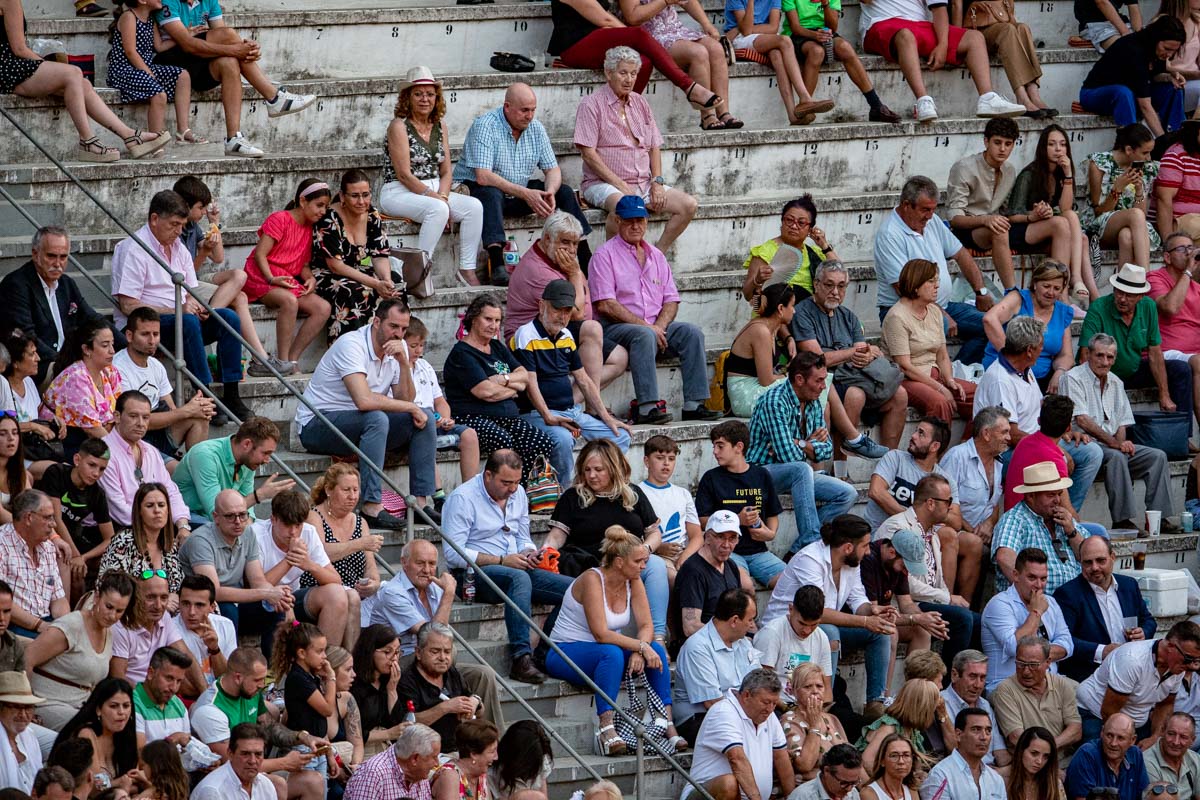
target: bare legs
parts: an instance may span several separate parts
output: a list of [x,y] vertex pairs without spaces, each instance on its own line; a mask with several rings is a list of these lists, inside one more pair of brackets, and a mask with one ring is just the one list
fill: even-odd
[[[280,288],[272,288],[259,299],[261,303],[276,310],[277,356],[280,361],[297,360],[325,326],[332,311],[329,303],[313,293],[297,298],[291,291]],[[297,332],[296,327],[297,317],[301,314],[307,316]]]

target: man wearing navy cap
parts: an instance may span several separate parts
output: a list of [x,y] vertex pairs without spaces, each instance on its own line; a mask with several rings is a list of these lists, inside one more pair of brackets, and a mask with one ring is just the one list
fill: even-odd
[[709,396],[704,334],[695,324],[676,322],[680,299],[670,266],[661,251],[644,241],[648,214],[643,198],[628,194],[619,200],[614,210],[618,220],[618,234],[598,249],[592,259],[588,277],[595,315],[604,327],[606,340],[628,349],[635,394],[630,416],[635,424],[665,424],[673,419],[659,393],[655,361],[659,353],[680,357],[684,400],[682,414],[684,420],[714,420],[722,415],[703,407]]

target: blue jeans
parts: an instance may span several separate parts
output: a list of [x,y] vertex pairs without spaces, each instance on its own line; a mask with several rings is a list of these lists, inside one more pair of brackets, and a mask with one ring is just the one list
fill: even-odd
[[832,651],[832,669],[836,676],[840,654],[852,650],[860,649],[864,650],[866,668],[866,703],[886,697],[887,692],[886,675],[891,655],[891,636],[873,633],[864,628],[845,628],[829,624],[821,624],[821,629],[825,632],[831,643],[841,642],[840,648]]
[[[242,378],[242,345],[213,315],[202,322],[195,314],[183,314],[184,359],[188,368],[204,386],[212,383],[213,377],[209,368],[205,346],[213,342],[217,342],[217,352],[221,373],[221,383],[239,382]],[[172,350],[175,346],[174,329],[174,314],[164,314],[160,316],[163,345]],[[236,312],[228,308],[215,309],[215,314],[221,316],[236,332],[241,333],[240,321]]]
[[[567,428],[547,425],[538,412],[530,412],[524,417],[528,423],[547,434],[555,442],[550,461],[557,473],[561,485],[566,486],[572,482],[574,475],[574,457],[573,450],[575,438]],[[607,424],[584,412],[583,405],[576,405],[566,411],[551,411],[556,416],[574,421],[580,427],[582,440],[589,441],[603,439],[610,439],[624,452],[628,450],[631,440],[627,431],[619,429],[615,435]]]
[[[431,416],[423,429],[416,429],[409,413],[349,410],[324,412],[332,424],[359,447],[370,461],[382,468],[388,451],[407,446],[409,455],[409,492],[416,497],[430,497],[435,493],[436,447],[436,429]],[[308,452],[331,455],[350,455],[351,451],[321,420],[314,418],[308,422],[300,432],[301,443]],[[383,482],[379,473],[365,464],[360,466],[361,493],[362,503],[380,503]]]
[[[632,375],[636,400],[639,404],[652,403],[662,399],[657,381],[656,364],[658,345],[654,332],[648,326],[602,321],[605,342],[611,342],[624,347],[629,353],[629,368]],[[704,334],[698,327],[689,323],[673,322],[667,328],[668,354],[680,357],[684,401],[699,404],[708,399],[709,391]]]
[[[573,582],[573,578],[539,569],[521,570],[499,565],[487,565],[479,569],[494,581],[503,593],[509,596],[526,614],[530,613],[533,603],[548,604],[556,607],[546,627],[551,628],[565,593]],[[505,623],[512,660],[531,654],[529,625],[505,602]],[[476,581],[476,601],[489,604],[500,604],[504,602],[485,581]],[[459,579],[459,587],[463,586],[463,581]]]
[[650,555],[647,566],[640,574],[646,590],[655,636],[665,636],[667,632],[667,620],[670,597],[670,591],[665,563],[662,558],[656,555]]
[[[482,244],[486,246],[505,242],[504,220],[505,216],[524,216],[532,213],[530,207],[521,199],[506,195],[500,190],[494,187],[480,185],[474,181],[464,181],[472,197],[480,201],[483,210]],[[579,205],[575,191],[563,183],[555,193],[555,208],[570,214],[581,223],[583,241],[590,234],[591,228]],[[543,190],[546,184],[540,180],[533,180],[526,184],[527,188]]]
[[[788,552],[793,554],[803,547],[819,539],[821,526],[837,516],[848,512],[857,500],[857,492],[851,484],[833,477],[816,473],[807,462],[787,462],[762,465],[770,474],[778,493],[791,495],[793,503],[798,535]],[[822,502],[820,508],[816,508],[816,502]]]
[[952,665],[955,656],[960,652],[973,646],[973,640],[977,640],[981,633],[981,615],[968,608],[925,602],[921,602],[917,605],[922,611],[939,613],[949,626],[949,635],[942,646],[942,657],[947,665]]
[[1072,505],[1076,511],[1081,511],[1084,502],[1088,491],[1094,482],[1103,462],[1103,450],[1097,442],[1090,442],[1086,444],[1074,444],[1065,440],[1060,441],[1061,446],[1074,462],[1074,469],[1071,473],[1072,485],[1067,491]]
[[[1112,116],[1118,127],[1136,123],[1141,115],[1133,92],[1125,85],[1109,85],[1100,87],[1080,89],[1080,104],[1088,111],[1099,114]],[[1168,83],[1152,83],[1151,102],[1166,132],[1174,131],[1180,127],[1184,118],[1184,91]]]
[[[587,673],[601,690],[610,698],[617,699],[629,659],[635,653],[624,650],[616,645],[591,642],[572,642],[560,644],[561,649],[583,672]],[[651,686],[667,707],[672,704],[669,665],[666,652],[660,643],[654,641],[651,645],[661,660],[662,668],[655,670],[646,667],[645,672]],[[546,670],[548,674],[577,686],[582,686],[578,675],[557,652],[551,650],[546,657]],[[598,716],[614,709],[598,694],[595,699]]]
[[730,555],[730,559],[742,570],[746,572],[756,581],[764,586],[769,586],[771,581],[786,569],[786,564],[769,550],[746,557],[735,553]]

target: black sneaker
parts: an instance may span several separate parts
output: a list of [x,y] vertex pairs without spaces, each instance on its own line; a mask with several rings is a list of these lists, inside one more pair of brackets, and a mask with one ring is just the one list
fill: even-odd
[[664,400],[658,400],[650,410],[643,413],[640,409],[640,404],[636,400],[631,402],[629,419],[633,425],[652,424],[661,425],[672,421],[673,417],[666,409],[666,404]]
[[363,513],[362,516],[371,529],[377,528],[396,531],[404,530],[406,527],[406,519],[394,516],[390,512],[381,509],[378,515],[374,516]]
[[723,418],[725,414],[721,411],[714,411],[702,405],[694,409],[682,411],[682,419],[685,421],[714,421]]
[[[422,510],[434,524],[441,524],[441,513],[432,505],[427,505],[422,508]],[[423,522],[422,517],[414,517],[419,521]]]

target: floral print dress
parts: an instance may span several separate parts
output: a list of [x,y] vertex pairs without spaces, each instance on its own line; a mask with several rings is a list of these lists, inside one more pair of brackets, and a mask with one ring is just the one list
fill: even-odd
[[[383,229],[383,221],[378,211],[372,206],[367,213],[366,241],[362,244],[352,243],[345,229],[345,224],[339,212],[332,206],[313,228],[313,258],[311,267],[315,282],[315,292],[329,302],[333,309],[328,328],[329,341],[369,323],[379,298],[375,291],[362,282],[337,274],[326,266],[326,258],[338,259],[348,266],[359,269],[364,275],[374,276],[373,258],[389,256],[390,243]],[[403,278],[393,272],[392,281],[404,294]]]
[[[1127,186],[1118,198],[1114,209],[1097,216],[1089,203],[1084,203],[1080,215],[1084,232],[1090,237],[1098,237],[1102,234],[1111,216],[1118,211],[1132,208],[1134,204],[1135,192],[1132,186]],[[1102,174],[1101,197],[1106,197],[1111,191],[1116,180],[1123,171],[1110,152],[1093,153],[1088,160],[1096,165]],[[1160,163],[1155,161],[1147,161],[1144,170],[1144,184],[1148,193],[1159,171]],[[1153,224],[1147,225],[1151,250],[1161,249],[1160,235]]]
[[[98,575],[102,576],[109,571],[119,571],[124,572],[135,578],[135,583],[140,580],[142,571],[158,569],[143,552],[138,549],[131,530],[126,530],[114,535],[98,566]],[[167,572],[167,582],[170,593],[178,593],[184,576],[178,556],[179,540],[176,539],[172,550],[161,552],[161,568]]]
[[45,394],[44,408],[58,420],[70,427],[86,429],[110,424],[114,421],[116,401],[122,390],[120,374],[116,368],[110,365],[103,368],[99,388],[94,382],[83,361],[77,361],[66,368],[53,381]]

